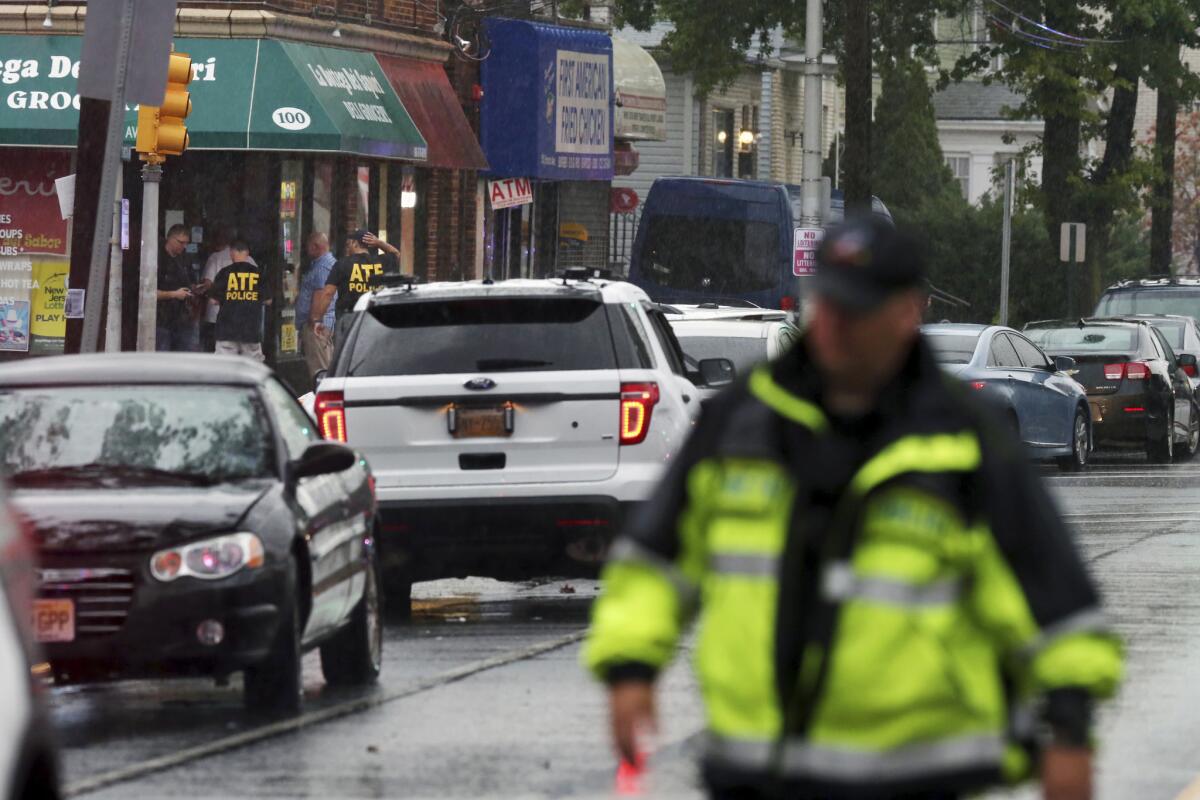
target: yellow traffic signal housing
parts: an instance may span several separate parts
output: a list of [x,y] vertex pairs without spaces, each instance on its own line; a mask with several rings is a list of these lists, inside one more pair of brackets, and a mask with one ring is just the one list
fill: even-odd
[[161,163],[164,155],[180,155],[186,150],[189,140],[185,120],[191,111],[190,92],[186,89],[192,78],[191,59],[186,53],[172,53],[169,58],[168,79],[162,106],[141,106],[139,110],[136,148],[143,160],[153,163]]

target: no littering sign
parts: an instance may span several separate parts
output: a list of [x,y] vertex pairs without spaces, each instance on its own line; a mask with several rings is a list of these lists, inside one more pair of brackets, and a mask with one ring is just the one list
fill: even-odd
[[824,230],[820,228],[796,228],[794,234],[794,253],[793,276],[804,276],[814,274],[816,265],[816,254],[823,239]]

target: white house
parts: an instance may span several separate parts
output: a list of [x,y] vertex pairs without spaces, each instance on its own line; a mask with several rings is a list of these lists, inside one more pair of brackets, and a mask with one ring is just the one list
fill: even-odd
[[[963,196],[973,204],[979,204],[988,193],[999,189],[999,168],[1007,161],[1020,155],[1023,149],[1041,135],[1043,128],[1042,120],[1016,120],[1008,118],[1006,111],[1019,107],[1022,97],[1006,86],[996,83],[986,85],[981,81],[964,81],[934,92],[933,100],[939,140],[945,160],[962,188]],[[1025,162],[1026,177],[1035,181],[1041,170],[1041,156],[1036,154]]]

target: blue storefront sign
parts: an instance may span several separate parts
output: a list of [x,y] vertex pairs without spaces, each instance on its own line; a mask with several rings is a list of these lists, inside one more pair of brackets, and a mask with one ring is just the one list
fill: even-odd
[[494,177],[526,177],[547,180],[611,180],[613,176],[613,91],[611,39],[604,33],[517,20],[486,18],[485,27],[491,46],[490,56],[481,63],[484,94],[481,112],[481,142]]

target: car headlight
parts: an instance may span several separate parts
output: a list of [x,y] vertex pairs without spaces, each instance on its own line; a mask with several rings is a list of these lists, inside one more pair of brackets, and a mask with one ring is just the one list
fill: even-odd
[[208,580],[221,579],[232,575],[244,568],[260,568],[264,562],[264,549],[260,538],[251,533],[233,533],[160,551],[152,556],[150,562],[151,573],[158,580],[168,582],[187,576]]

